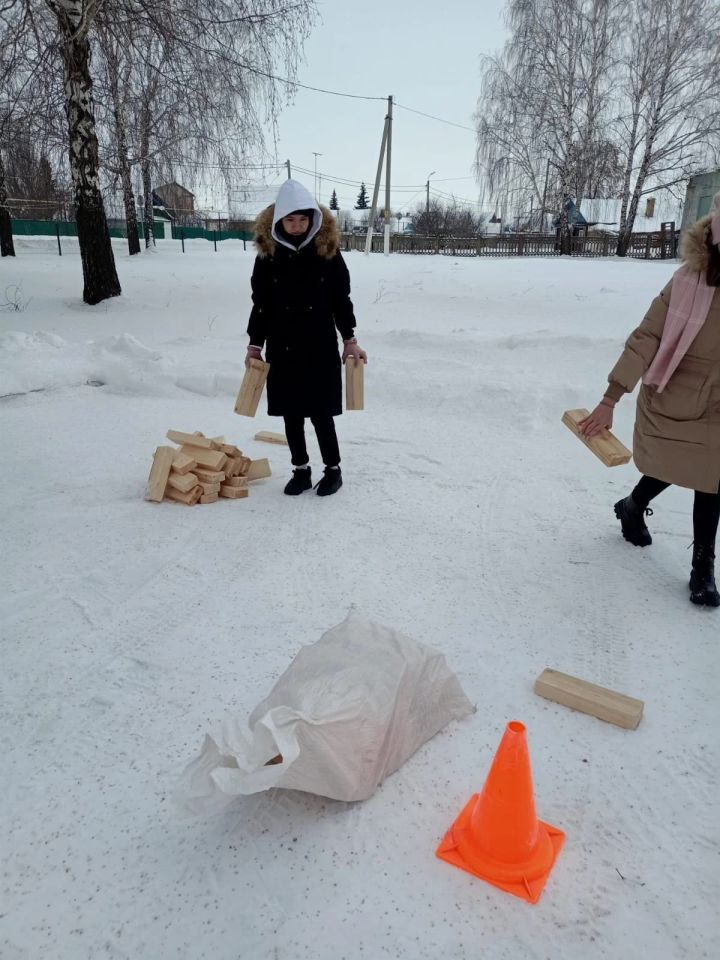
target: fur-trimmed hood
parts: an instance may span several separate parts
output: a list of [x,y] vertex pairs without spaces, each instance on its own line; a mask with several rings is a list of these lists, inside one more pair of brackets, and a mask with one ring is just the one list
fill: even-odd
[[[340,247],[340,239],[337,224],[334,216],[330,209],[322,205],[318,205],[323,217],[322,225],[315,236],[313,242],[319,255],[326,259],[333,259]],[[275,206],[274,203],[260,213],[255,222],[255,246],[260,257],[272,257],[275,253],[277,244],[272,235],[272,229]]]
[[707,241],[711,228],[712,216],[705,216],[684,231],[680,245],[680,258],[693,272],[706,273],[709,263],[709,251],[707,245]]
[[296,181],[288,180],[281,187],[276,203],[271,205],[261,212],[255,221],[255,243],[259,257],[271,257],[275,254],[278,243],[285,243],[276,231],[278,220],[296,210],[313,210],[313,217],[308,237],[304,240],[299,249],[313,243],[318,254],[325,259],[332,259],[339,250],[339,234],[335,218],[329,208],[319,205],[303,185]]

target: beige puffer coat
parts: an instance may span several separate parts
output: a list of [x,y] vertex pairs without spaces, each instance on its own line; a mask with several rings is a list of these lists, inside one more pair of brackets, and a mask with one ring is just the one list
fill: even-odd
[[[639,393],[633,442],[633,454],[636,465],[642,473],[673,484],[709,493],[717,493],[720,487],[720,286],[716,291],[705,323],[662,392],[658,393],[655,387],[642,385]],[[659,347],[670,301],[671,281],[655,299],[640,326],[630,335],[623,352],[608,378],[610,385],[605,395],[617,401],[623,394],[632,392],[649,367]],[[694,224],[684,235],[681,250],[681,258],[692,270],[705,272],[708,265],[707,235],[711,218],[706,217]]]

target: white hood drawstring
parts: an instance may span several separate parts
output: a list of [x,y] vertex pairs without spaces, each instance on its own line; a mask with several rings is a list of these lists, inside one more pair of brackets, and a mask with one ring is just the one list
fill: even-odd
[[[316,201],[306,187],[297,181],[289,179],[283,183],[278,194],[275,204],[271,234],[275,241],[293,250],[301,249],[311,242],[322,226],[323,216]],[[313,210],[313,219],[307,235],[303,241],[297,248],[286,240],[276,229],[278,222],[297,210]]]

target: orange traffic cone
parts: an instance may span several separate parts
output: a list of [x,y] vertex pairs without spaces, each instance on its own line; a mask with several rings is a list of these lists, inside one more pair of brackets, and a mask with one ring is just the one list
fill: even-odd
[[533,903],[537,902],[565,839],[563,831],[537,820],[525,726],[516,720],[508,724],[481,793],[473,795],[437,849],[437,856],[506,891]]

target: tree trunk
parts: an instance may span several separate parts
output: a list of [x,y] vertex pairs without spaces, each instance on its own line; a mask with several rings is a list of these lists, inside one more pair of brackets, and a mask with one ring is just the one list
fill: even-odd
[[144,218],[145,248],[149,248],[151,244],[155,247],[154,226],[154,215],[152,197],[152,185],[149,156],[150,126],[150,116],[148,107],[144,104],[141,116],[140,146],[141,158],[141,172],[144,200],[143,198]]
[[0,155],[0,257],[15,256],[10,212],[7,206],[7,192],[5,178],[5,171],[1,152]]
[[137,220],[137,214],[131,179],[131,169],[126,153],[121,158],[121,175],[127,231],[128,246],[130,255],[140,254],[141,248]]
[[84,280],[83,300],[89,304],[96,304],[107,298],[120,295],[121,289],[117,274],[103,201],[99,186],[99,157],[92,98],[92,83],[90,73],[90,48],[87,35],[73,30],[73,25],[69,17],[59,19],[64,35],[61,43],[65,72],[65,93],[70,145],[70,165],[73,183],[78,235]]

